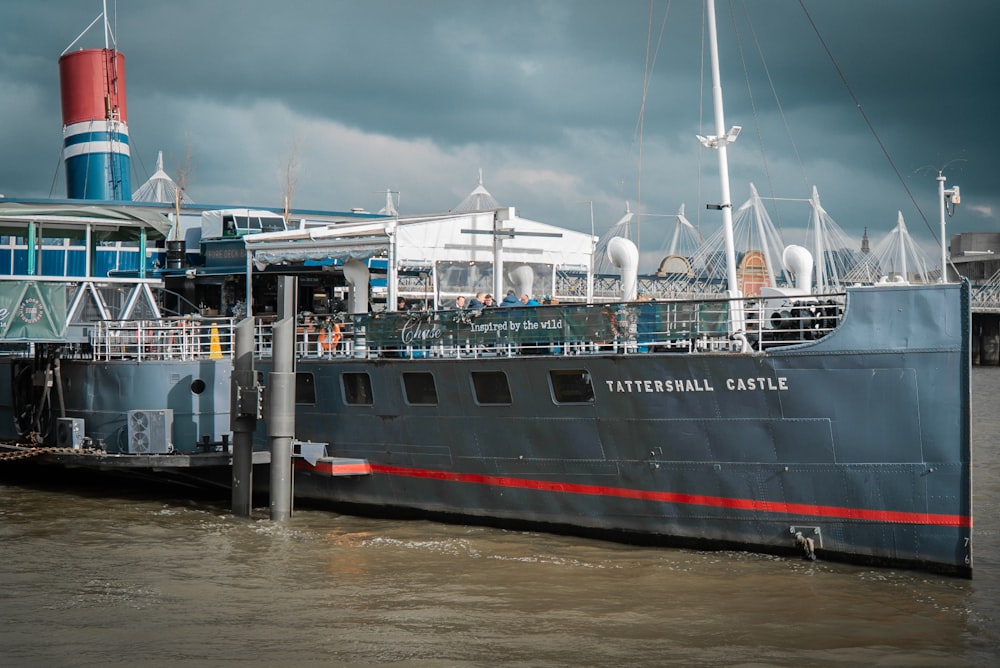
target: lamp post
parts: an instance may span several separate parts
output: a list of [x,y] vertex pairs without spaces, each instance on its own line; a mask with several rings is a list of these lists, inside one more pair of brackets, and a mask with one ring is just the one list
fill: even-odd
[[947,282],[947,254],[946,250],[947,246],[946,229],[946,210],[949,217],[954,214],[954,206],[960,203],[960,190],[958,186],[946,190],[944,186],[946,179],[940,170],[937,179],[939,186],[940,230],[941,236],[941,283]]

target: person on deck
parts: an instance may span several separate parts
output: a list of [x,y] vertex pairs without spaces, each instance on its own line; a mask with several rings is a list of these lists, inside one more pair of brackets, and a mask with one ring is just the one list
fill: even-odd
[[473,298],[469,300],[468,305],[468,309],[481,309],[484,307],[485,293],[479,291]]
[[517,306],[521,305],[520,300],[516,296],[514,290],[510,289],[512,290],[508,290],[506,295],[501,302],[500,306],[504,307]]

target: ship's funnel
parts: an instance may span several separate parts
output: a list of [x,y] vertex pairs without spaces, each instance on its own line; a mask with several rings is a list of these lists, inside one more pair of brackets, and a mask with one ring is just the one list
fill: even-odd
[[67,183],[67,197],[73,199],[131,200],[129,134],[128,136],[124,55],[114,49],[86,49],[66,54],[59,59],[59,66],[64,140],[63,151]]
[[621,270],[622,301],[634,301],[637,297],[637,284],[638,250],[635,244],[625,237],[614,237],[607,243],[607,256],[612,263]]
[[810,252],[806,248],[796,245],[789,245],[784,250],[782,256],[782,261],[784,268],[794,276],[795,288],[802,291],[802,294],[808,294],[811,290],[811,279],[813,268],[813,258]]

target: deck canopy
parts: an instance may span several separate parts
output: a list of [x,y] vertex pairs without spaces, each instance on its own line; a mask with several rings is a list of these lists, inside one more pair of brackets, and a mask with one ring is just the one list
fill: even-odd
[[167,237],[171,224],[164,214],[154,210],[139,207],[90,204],[72,202],[60,203],[33,203],[13,202],[0,200],[0,235],[15,236],[24,236],[28,225],[33,223],[39,225],[48,236],[79,239],[86,238],[88,227],[94,241],[137,241],[144,234],[146,239],[153,240]]

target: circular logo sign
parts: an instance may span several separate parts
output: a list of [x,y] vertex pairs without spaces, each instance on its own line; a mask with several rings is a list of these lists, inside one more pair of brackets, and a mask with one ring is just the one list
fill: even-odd
[[38,299],[34,297],[27,297],[22,302],[19,308],[19,316],[26,324],[34,324],[40,321],[44,313],[43,303]]

